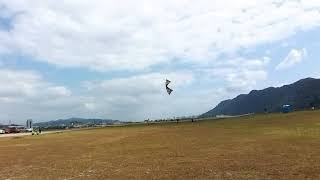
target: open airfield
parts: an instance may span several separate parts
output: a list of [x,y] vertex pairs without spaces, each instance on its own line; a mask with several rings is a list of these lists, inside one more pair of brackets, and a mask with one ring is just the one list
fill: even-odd
[[169,123],[149,125],[135,125],[123,127],[110,127],[98,129],[74,131],[36,136],[28,136],[0,138],[0,179],[320,179],[320,111],[306,111],[286,114],[264,114],[228,119],[200,121],[193,123],[189,122],[179,123]]

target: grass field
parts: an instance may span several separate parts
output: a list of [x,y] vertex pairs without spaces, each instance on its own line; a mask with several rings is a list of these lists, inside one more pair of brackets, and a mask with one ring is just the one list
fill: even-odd
[[298,112],[287,114],[279,114],[259,115],[230,119],[189,123],[174,123],[151,125],[140,125],[124,127],[117,127],[69,132],[36,136],[28,136],[16,138],[0,138],[0,179],[113,179],[320,179],[320,111]]

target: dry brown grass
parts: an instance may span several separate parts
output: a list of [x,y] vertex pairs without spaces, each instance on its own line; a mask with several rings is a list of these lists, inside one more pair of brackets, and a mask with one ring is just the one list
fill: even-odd
[[287,114],[260,115],[226,120],[173,124],[146,125],[88,130],[38,136],[27,136],[20,138],[0,138],[0,179],[126,179],[320,179],[320,111],[313,112],[299,112]]

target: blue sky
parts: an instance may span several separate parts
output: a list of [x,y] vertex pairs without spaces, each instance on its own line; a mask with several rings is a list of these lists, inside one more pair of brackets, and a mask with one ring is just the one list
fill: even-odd
[[[40,121],[72,117],[91,117],[138,121],[150,118],[167,118],[177,116],[201,114],[212,108],[222,100],[232,98],[241,93],[247,93],[254,89],[261,89],[271,86],[279,86],[297,81],[302,78],[311,77],[319,78],[320,16],[320,2],[313,0],[290,1],[272,0],[262,0],[258,1],[244,0],[237,1],[203,0],[196,3],[188,0],[180,1],[149,1],[137,0],[133,5],[130,0],[121,3],[113,0],[103,1],[83,1],[59,3],[49,0],[45,0],[37,2],[1,0],[0,6],[0,123],[6,123],[10,120],[14,122],[21,123],[30,118]],[[166,77],[172,81],[173,95],[167,96],[164,85]]]

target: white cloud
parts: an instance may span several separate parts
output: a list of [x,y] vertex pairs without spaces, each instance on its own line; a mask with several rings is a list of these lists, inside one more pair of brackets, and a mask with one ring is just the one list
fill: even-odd
[[57,86],[53,87],[50,87],[46,90],[48,90],[48,93],[53,94],[59,95],[61,96],[65,96],[67,97],[71,95],[71,91],[66,88],[62,86]]
[[140,69],[166,62],[171,62],[177,59],[194,63],[200,63],[214,61],[216,57],[222,54],[236,52],[242,48],[248,48],[265,43],[272,42],[290,37],[298,31],[318,27],[320,22],[320,1],[303,0],[299,1],[286,1],[262,0],[255,2],[248,0],[241,0],[237,1],[229,0],[218,1],[206,0],[195,2],[188,0],[170,1],[172,0],[154,1],[136,0],[114,1],[110,0],[104,1],[72,1],[61,3],[51,0],[45,0],[34,3],[28,0],[22,1],[2,0],[0,4],[7,9],[5,15],[14,17],[11,31],[0,30],[0,52],[16,52],[31,56],[37,60],[60,66],[75,67],[84,67],[104,71],[112,69],[117,70]]
[[51,83],[45,81],[41,75],[33,71],[25,71],[21,70],[5,69],[3,67],[0,71],[0,122],[6,119],[23,120],[29,117],[37,117],[43,118],[54,113],[59,114],[59,111],[72,111],[71,105],[76,105],[73,101],[73,99],[71,91],[65,87],[61,86],[57,86]]
[[222,79],[226,82],[225,86],[227,91],[236,92],[242,92],[254,88],[256,84],[260,81],[267,79],[268,74],[266,68],[270,61],[270,57],[264,57],[260,59],[249,59],[239,58],[226,61],[220,64],[213,68],[205,70],[205,71],[213,77],[213,78]]
[[66,97],[71,95],[71,92],[67,88],[60,86],[56,86],[52,84],[45,82],[39,74],[32,71],[20,71],[8,69],[0,69],[0,85],[1,83],[0,92],[0,97],[7,98],[15,98],[18,100],[25,100],[29,98],[36,98],[45,96],[48,97],[48,96],[56,98],[61,97]]
[[87,108],[87,109],[92,111],[96,109],[96,107],[95,103],[84,103],[85,108]]
[[299,63],[307,56],[307,51],[304,47],[303,49],[292,49],[282,62],[281,62],[276,66],[276,70],[280,70],[287,69],[294,66]]
[[124,94],[132,96],[136,96],[140,94],[160,94],[166,92],[164,86],[165,78],[169,79],[174,82],[169,85],[174,89],[178,89],[182,86],[185,86],[189,84],[193,81],[193,73],[185,71],[187,72],[171,73],[155,73],[138,75],[129,77],[121,78],[117,78],[109,80],[101,81],[97,82],[91,81],[85,82],[84,85],[89,91],[95,91],[95,93],[99,91],[104,94],[113,95],[115,94],[122,95]]

